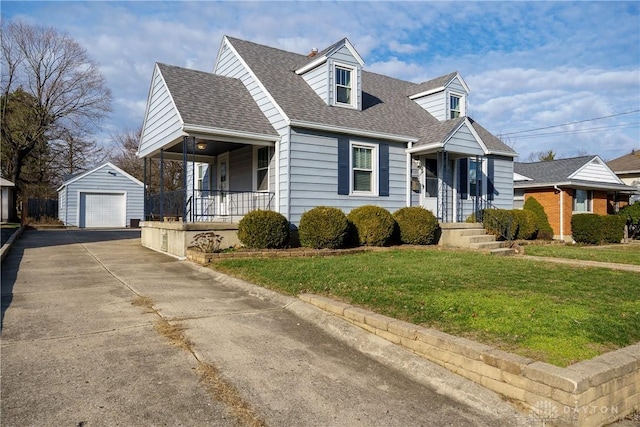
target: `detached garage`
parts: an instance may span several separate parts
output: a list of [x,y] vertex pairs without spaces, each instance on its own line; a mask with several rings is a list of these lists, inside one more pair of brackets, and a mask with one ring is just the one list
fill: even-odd
[[143,219],[144,207],[144,196],[143,183],[125,172],[111,163],[106,163],[92,170],[73,177],[64,182],[58,190],[59,212],[59,218],[66,226],[76,226],[82,228],[123,228],[134,224]]

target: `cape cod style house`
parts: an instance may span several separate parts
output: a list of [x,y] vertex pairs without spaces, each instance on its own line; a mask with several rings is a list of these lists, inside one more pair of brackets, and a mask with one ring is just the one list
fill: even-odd
[[254,209],[270,209],[279,212],[296,226],[305,211],[320,205],[338,207],[347,213],[353,208],[366,204],[380,205],[392,212],[406,206],[422,206],[432,211],[442,223],[462,222],[477,210],[486,207],[513,208],[513,158],[518,154],[468,116],[468,86],[457,72],[418,84],[365,71],[363,59],[346,37],[318,53],[315,48],[306,56],[226,36],[222,41],[212,72],[202,72],[159,63],[155,65],[149,93],[138,155],[142,158],[184,162],[187,172],[183,190],[176,195],[147,195],[146,218],[172,215],[186,223],[232,221]]

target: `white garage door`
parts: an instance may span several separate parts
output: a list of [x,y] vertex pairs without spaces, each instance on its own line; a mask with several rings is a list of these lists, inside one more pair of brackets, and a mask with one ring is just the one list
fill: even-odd
[[126,227],[126,209],[125,194],[103,193],[80,193],[80,228],[103,228]]

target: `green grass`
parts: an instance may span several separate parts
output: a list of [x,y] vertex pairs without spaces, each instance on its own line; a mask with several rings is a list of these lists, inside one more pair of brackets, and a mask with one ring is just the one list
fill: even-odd
[[624,244],[601,246],[579,246],[557,245],[530,245],[525,247],[525,255],[552,257],[605,262],[640,265],[640,244],[632,243],[634,244]]
[[19,223],[2,223],[4,224],[0,224],[0,228],[3,229],[16,229],[20,227],[22,225]]
[[562,366],[640,341],[640,274],[596,268],[576,268],[522,259],[496,257],[481,253],[457,251],[432,250],[394,250],[324,258],[272,258],[228,260],[215,263],[215,269],[291,295],[307,292],[329,296],[393,317],[493,345],[501,349]]

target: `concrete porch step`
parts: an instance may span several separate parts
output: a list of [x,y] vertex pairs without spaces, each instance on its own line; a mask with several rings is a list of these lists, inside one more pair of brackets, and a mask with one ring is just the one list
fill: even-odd
[[500,242],[495,241],[491,242],[471,243],[470,242],[469,246],[471,249],[482,250],[491,250],[501,248],[503,247],[503,242]]
[[484,234],[478,235],[466,236],[462,236],[464,241],[465,239],[469,244],[473,243],[494,242],[495,240],[495,236],[486,234],[482,233]]
[[490,254],[492,255],[501,256],[512,256],[516,255],[517,251],[513,248],[504,247],[502,248],[498,248],[490,250]]

